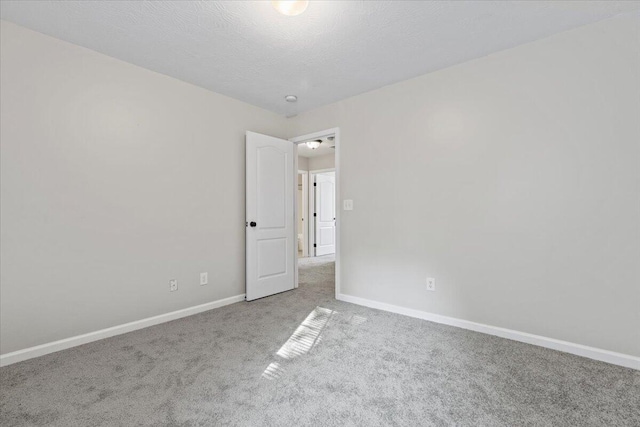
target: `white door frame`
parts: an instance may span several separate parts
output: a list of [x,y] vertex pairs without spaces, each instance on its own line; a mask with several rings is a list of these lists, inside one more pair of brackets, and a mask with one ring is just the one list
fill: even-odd
[[[335,145],[335,165],[336,191],[336,240],[335,263],[335,290],[336,298],[341,294],[340,287],[340,255],[341,205],[340,166],[340,128],[333,128],[288,139],[296,145],[309,140],[321,138],[333,135],[335,137],[334,141]],[[296,260],[295,267],[295,287],[298,287],[298,274],[297,251],[297,246],[294,255]],[[297,190],[298,157],[294,155],[295,163],[294,170],[296,175],[295,184]],[[297,220],[297,203],[294,202],[294,211],[295,217]],[[297,236],[294,236],[296,240],[297,242]]]
[[[315,212],[315,190],[314,185],[315,179],[315,175],[326,172],[334,172],[337,170],[334,168],[329,168],[325,169],[309,170],[308,192],[308,212]],[[308,249],[309,256],[316,256],[313,244],[315,240],[315,217],[312,222],[310,219],[308,226],[308,230],[309,240],[307,245]],[[336,194],[336,216],[338,209],[338,204],[337,191]],[[336,226],[337,224],[337,215],[336,217]],[[336,236],[337,234],[337,227],[336,229]]]
[[[309,188],[308,184],[309,180],[309,171],[302,170],[298,170],[298,175],[302,175],[302,199],[303,237],[303,252],[302,256],[305,257],[309,256],[309,224],[310,222],[308,213],[309,211]],[[296,252],[297,250],[297,235],[296,237]],[[297,219],[298,212],[296,212],[296,223]],[[296,207],[298,205],[296,202]],[[296,184],[297,186],[297,179]]]

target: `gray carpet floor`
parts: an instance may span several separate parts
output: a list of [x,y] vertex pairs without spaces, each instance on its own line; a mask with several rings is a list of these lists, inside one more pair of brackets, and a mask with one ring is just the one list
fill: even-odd
[[331,258],[301,260],[299,289],[249,303],[244,302],[5,367],[0,370],[0,425],[5,426],[39,425],[72,426],[291,426],[295,425],[348,426],[398,425],[403,426],[640,426],[640,372],[521,343],[340,302],[334,299],[334,264]]

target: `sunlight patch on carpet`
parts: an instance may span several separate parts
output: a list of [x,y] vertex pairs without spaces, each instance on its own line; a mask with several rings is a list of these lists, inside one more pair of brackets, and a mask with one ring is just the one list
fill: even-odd
[[316,307],[298,327],[287,341],[276,354],[285,359],[292,359],[307,353],[314,347],[322,331],[333,313],[333,310],[320,307]]

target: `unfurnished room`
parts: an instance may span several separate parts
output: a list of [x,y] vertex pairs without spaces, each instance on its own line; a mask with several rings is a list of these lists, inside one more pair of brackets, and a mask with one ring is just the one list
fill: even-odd
[[640,1],[214,1],[0,0],[0,425],[5,426],[640,426]]

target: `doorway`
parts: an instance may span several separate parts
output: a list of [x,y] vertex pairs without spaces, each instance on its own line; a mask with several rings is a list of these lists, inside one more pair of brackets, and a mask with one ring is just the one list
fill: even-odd
[[335,254],[335,239],[336,209],[335,186],[335,169],[330,170],[310,171],[311,183],[309,193],[309,199],[310,210],[313,214],[309,221],[310,249],[309,251],[312,256],[321,256]]
[[[335,292],[336,296],[340,294],[339,276],[340,230],[340,213],[338,208],[339,192],[339,129],[335,128],[290,139],[296,146],[297,156],[296,202],[297,238],[296,288],[299,283],[298,266],[301,265],[308,269],[310,265],[320,265],[326,262],[335,262]],[[306,178],[306,185],[302,184]]]
[[[250,301],[290,290],[299,287],[299,260],[311,260],[304,263],[303,276],[317,278],[319,272],[325,278],[319,282],[332,285],[336,298],[340,297],[340,212],[336,207],[340,196],[339,183],[339,128],[329,130],[285,140],[249,131],[246,132],[246,198],[245,236],[246,300]],[[312,211],[317,206],[325,206],[312,234],[310,228]],[[320,156],[318,151],[307,157],[298,157],[298,148],[311,150],[322,149],[334,154]],[[310,182],[331,184],[331,189],[318,193],[318,204]],[[317,264],[324,264],[324,268],[316,271]],[[322,242],[320,251],[316,251],[318,242]],[[300,246],[298,244],[298,234],[302,234]],[[297,227],[298,218],[302,225]]]

